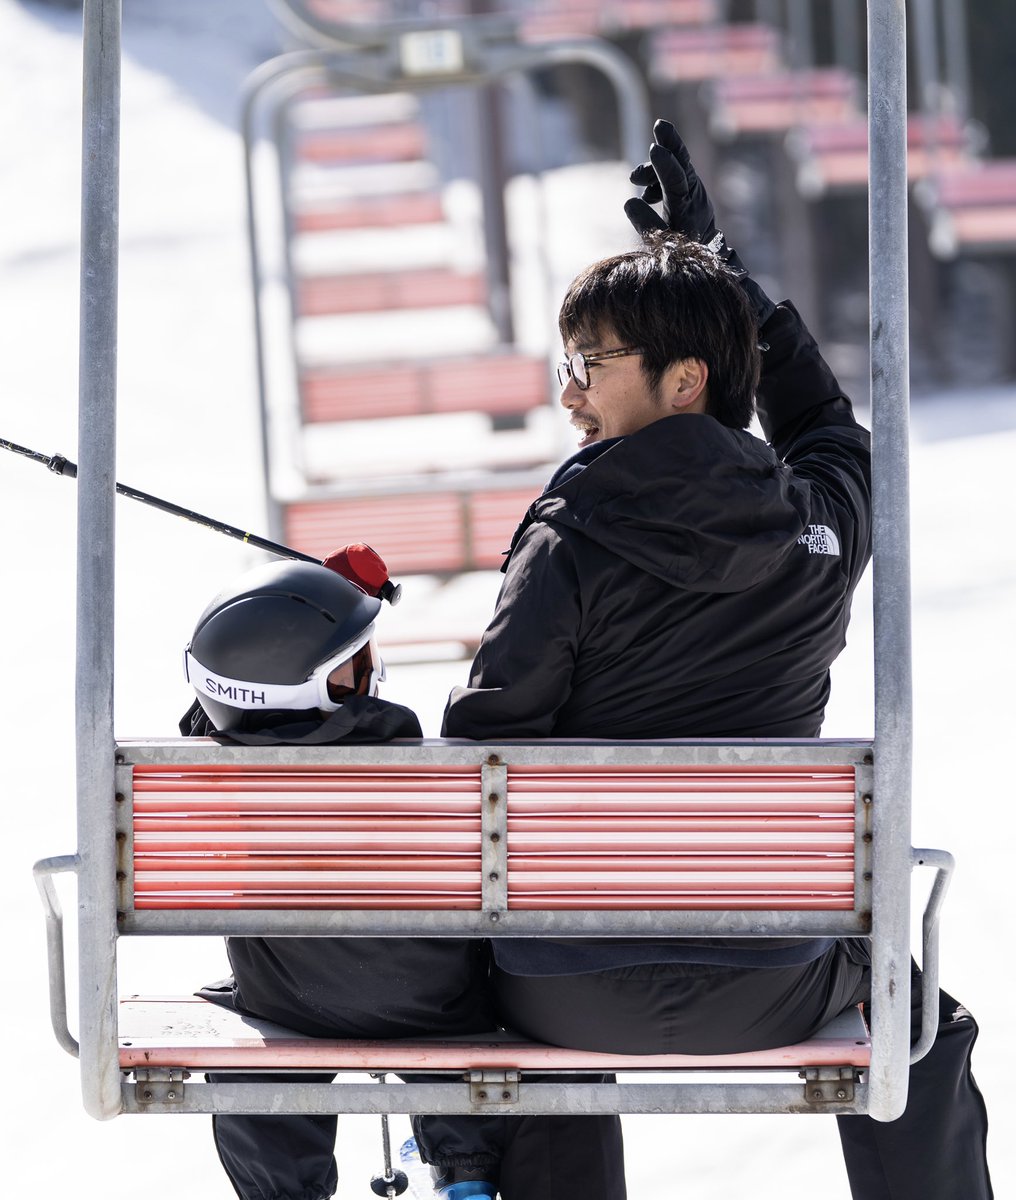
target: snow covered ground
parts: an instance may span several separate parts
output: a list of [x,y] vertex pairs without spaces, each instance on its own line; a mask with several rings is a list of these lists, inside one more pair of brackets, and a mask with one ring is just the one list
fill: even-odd
[[[243,217],[241,150],[235,130],[236,95],[245,71],[277,48],[272,20],[255,3],[127,3],[125,26],[119,455],[118,478],[238,525],[261,528],[263,520]],[[1015,797],[1005,761],[1016,718],[1012,616],[1016,606],[1012,465],[1016,458],[1016,389],[923,397],[914,408],[913,473],[916,730],[915,843],[951,848],[960,862],[943,923],[944,983],[976,1013],[983,1028],[975,1063],[995,1129],[989,1148],[998,1196],[1016,1194],[1016,1155],[1005,1131],[1016,1112],[1010,1085],[1016,1059],[1009,1001],[1010,957],[993,957],[1012,920],[1006,849]],[[12,832],[0,848],[5,976],[2,1022],[7,1083],[2,1103],[4,1193],[10,1196],[100,1194],[107,1198],[223,1200],[231,1193],[215,1159],[205,1118],[92,1122],[80,1108],[76,1067],[55,1045],[48,1027],[43,919],[30,874],[33,860],[75,850],[73,762],[74,484],[6,454],[0,461],[0,508],[5,513],[2,663],[3,794]],[[75,455],[80,18],[57,8],[0,0],[0,390],[4,412],[0,436],[45,451]],[[196,616],[219,584],[254,561],[250,550],[214,534],[122,500],[118,508],[117,731],[125,735],[169,735],[189,699],[178,662]],[[820,1186],[828,1200],[848,1197],[832,1121],[822,1119],[661,1117],[626,1120],[631,1195],[782,1197]],[[123,986],[184,991],[221,973],[225,962],[216,940],[195,945],[164,941],[124,945]],[[871,732],[868,597],[860,596],[849,646],[838,665],[827,735]],[[454,663],[393,667],[387,693],[419,710],[428,734],[436,734],[443,700],[466,666]],[[381,1157],[374,1119],[343,1120],[339,1152],[342,1199],[364,1196]],[[497,577],[479,577],[456,601],[481,617],[491,606]],[[233,38],[227,18],[244,21],[244,38]],[[400,613],[412,612],[409,588]]]

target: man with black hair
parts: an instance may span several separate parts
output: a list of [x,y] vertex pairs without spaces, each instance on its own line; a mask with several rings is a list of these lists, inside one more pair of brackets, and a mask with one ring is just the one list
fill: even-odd
[[[481,740],[530,737],[653,738],[818,737],[829,692],[829,668],[845,643],[851,598],[871,554],[870,440],[794,307],[768,299],[716,229],[712,205],[672,124],[656,123],[649,161],[631,174],[645,192],[625,206],[643,246],[591,265],[571,284],[560,312],[562,401],[580,438],[578,451],[557,471],[513,538],[497,607],[474,661],[467,687],[452,690],[441,732]],[[867,943],[861,939],[504,939],[494,939],[495,985],[506,1024],[540,1040],[576,1048],[638,1053],[750,1051],[805,1040],[833,1016],[870,995]],[[943,992],[939,1041],[912,1073],[911,1100],[901,1120],[885,1125],[862,1116],[839,1119],[852,1193],[859,1200],[988,1200],[992,1193],[984,1155],[986,1115],[968,1063],[977,1028],[969,1014]],[[483,1146],[506,1200],[624,1200],[619,1123],[615,1118],[510,1119]],[[439,1160],[467,1140],[468,1124],[434,1121],[424,1153]],[[610,1160],[595,1190],[572,1188],[563,1164],[604,1155]],[[746,431],[755,409],[768,443]],[[920,1021],[920,974],[915,969],[915,1015]]]

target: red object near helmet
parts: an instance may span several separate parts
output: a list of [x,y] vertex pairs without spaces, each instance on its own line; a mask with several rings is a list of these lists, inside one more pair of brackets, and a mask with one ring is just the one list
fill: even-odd
[[340,575],[369,595],[396,604],[401,596],[401,586],[391,582],[385,561],[369,546],[362,543],[353,543],[336,549],[326,556],[322,564]]

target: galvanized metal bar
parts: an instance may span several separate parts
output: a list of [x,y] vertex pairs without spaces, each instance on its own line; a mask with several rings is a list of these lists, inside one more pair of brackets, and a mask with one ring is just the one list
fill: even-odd
[[817,937],[865,936],[871,931],[867,916],[847,911],[770,912],[766,911],[719,912],[642,910],[618,911],[501,911],[495,930],[489,915],[481,911],[423,911],[189,910],[136,910],[123,914],[121,933],[143,935],[301,936],[502,936],[745,937],[801,936]]
[[113,673],[115,485],[115,406],[116,402],[121,13],[119,0],[85,0],[83,14],[83,109],[77,557],[76,763],[77,767],[79,885],[79,990],[82,1087],[85,1107],[92,1116],[106,1119],[121,1110],[116,1050],[116,1013],[115,841],[113,834]]
[[783,0],[754,0],[753,9],[753,19],[758,22],[771,25],[779,28],[783,23],[783,12],[784,4]]
[[135,868],[134,854],[133,772],[131,767],[122,763],[117,754],[114,777],[115,785],[115,827],[117,894],[116,913],[118,931],[122,932],[134,909]]
[[864,761],[855,768],[854,885],[855,909],[860,919],[866,921],[870,932],[872,904],[872,887],[874,866],[872,853],[873,833],[873,755],[866,755]]
[[[863,765],[874,749],[870,741],[826,739],[803,739],[779,742],[753,738],[731,741],[678,739],[618,742],[596,739],[580,739],[479,743],[461,739],[407,739],[394,743],[366,746],[300,746],[297,757],[300,770],[331,766],[430,767],[481,766],[493,754],[513,768],[521,765],[630,766],[636,767],[703,766],[733,767]],[[140,766],[181,766],[186,764],[227,768],[293,765],[294,747],[250,747],[221,744],[210,739],[124,739],[117,744],[117,761]]]
[[971,89],[969,55],[969,36],[966,0],[942,0],[942,17],[945,66],[944,73],[953,112],[961,121],[966,121],[969,115]]
[[79,1055],[79,1044],[69,1031],[67,1013],[66,974],[63,931],[63,914],[52,878],[53,874],[79,870],[80,860],[76,854],[43,859],[34,865],[33,872],[46,915],[48,983],[51,1025],[59,1045],[74,1057]]
[[124,1111],[135,1113],[188,1114],[213,1112],[278,1113],[399,1113],[416,1112],[482,1115],[694,1113],[820,1113],[832,1116],[865,1113],[868,1095],[864,1081],[855,1082],[853,1101],[828,1101],[816,1104],[806,1101],[804,1082],[756,1083],[527,1083],[523,1077],[515,1103],[471,1104],[469,1085],[464,1079],[441,1083],[410,1083],[382,1088],[370,1083],[325,1084],[310,1082],[289,1085],[265,1083],[208,1083],[186,1079],[173,1100],[162,1099],[159,1087],[149,1088],[150,1101],[133,1081],[123,1083]]
[[938,20],[936,0],[910,0],[913,16],[915,61],[920,109],[929,117],[940,112],[940,82]]
[[481,828],[482,916],[488,932],[495,932],[490,923],[500,923],[508,907],[508,865],[507,802],[508,774],[506,765],[492,754],[481,768]]
[[318,51],[286,55],[284,60],[274,59],[256,69],[246,81],[241,112],[241,129],[244,148],[244,163],[246,187],[246,226],[251,284],[256,377],[260,422],[260,454],[265,485],[267,526],[272,539],[279,540],[284,536],[282,510],[271,485],[271,440],[273,431],[268,404],[266,335],[262,291],[263,273],[255,180],[258,113],[264,94],[276,86],[282,73],[289,73],[293,88],[321,80],[321,55]]
[[939,943],[938,934],[940,913],[955,865],[954,858],[949,852],[931,849],[914,849],[913,854],[914,866],[932,866],[936,868],[936,875],[922,920],[922,1024],[920,1036],[911,1049],[910,1064],[916,1063],[926,1056],[936,1038],[939,1021]]
[[908,1084],[910,999],[909,929],[912,745],[908,427],[909,411],[908,259],[907,252],[906,14],[904,0],[868,0],[869,249],[873,458],[874,682],[875,726],[873,834],[873,918],[871,1115],[884,1122],[896,1118],[905,1108]]
[[860,7],[857,0],[833,0],[833,56],[836,64],[849,72],[860,75],[863,67],[861,49]]
[[558,63],[584,63],[600,71],[613,85],[617,100],[620,129],[621,152],[626,162],[637,163],[645,157],[647,140],[651,128],[647,92],[641,77],[631,60],[608,42],[590,38],[585,40],[563,41],[532,49],[527,70]]
[[802,71],[813,66],[815,61],[814,31],[812,15],[812,0],[787,0],[788,7],[787,15],[790,44],[791,66],[798,71]]

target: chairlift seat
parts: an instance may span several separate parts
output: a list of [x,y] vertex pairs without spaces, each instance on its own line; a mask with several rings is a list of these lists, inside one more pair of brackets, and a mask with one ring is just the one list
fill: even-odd
[[446,574],[499,568],[519,520],[540,491],[540,485],[497,484],[496,480],[452,490],[437,484],[425,490],[302,500],[285,506],[286,542],[322,559],[330,552],[343,529],[356,529],[360,538],[376,548],[394,574]]
[[306,276],[297,282],[297,311],[300,316],[316,316],[453,306],[485,305],[487,298],[487,283],[482,273],[444,268],[426,268],[416,270],[323,276]]
[[321,197],[295,200],[292,207],[292,220],[295,233],[300,234],[367,228],[386,228],[439,223],[445,219],[442,200],[439,192],[419,191],[366,197]]
[[[863,742],[522,742],[483,747],[466,741],[411,740],[373,746],[250,748],[197,739],[119,742],[117,749],[118,936],[154,934],[311,935],[428,935],[643,936],[867,933],[871,897],[871,746]],[[117,1044],[124,1111],[503,1111],[695,1111],[750,1110],[843,1112],[863,1110],[871,1043],[857,1013],[849,1011],[803,1044],[729,1055],[620,1055],[561,1049],[500,1034],[480,1038],[366,1041],[309,1038],[194,997],[128,996],[118,1005]],[[202,1072],[447,1072],[444,1084],[374,1085],[194,1080]],[[632,1083],[536,1083],[526,1079],[530,1073],[633,1073]],[[646,1083],[646,1073],[676,1072],[676,1080]],[[761,1073],[760,1082],[744,1084],[742,1072]]]
[[710,130],[720,139],[729,139],[739,135],[781,133],[802,122],[823,122],[846,121],[857,114],[857,82],[851,74],[836,68],[803,71],[789,71],[757,76],[739,76],[717,79],[710,86]]
[[930,224],[930,241],[933,252],[940,258],[951,259],[963,253],[1010,252],[1016,247],[1016,160],[988,160],[977,163],[958,165],[953,169],[940,171],[921,181],[915,191],[915,196],[928,213]]
[[736,75],[756,76],[779,71],[781,66],[779,36],[774,28],[760,24],[739,24],[701,28],[679,28],[658,30],[652,36],[649,71],[656,84],[687,84]]
[[321,129],[301,133],[296,136],[293,152],[296,159],[318,163],[350,165],[356,163],[395,161],[413,161],[427,157],[428,147],[426,131],[419,123],[400,123],[355,128]]
[[547,362],[541,357],[513,354],[454,359],[439,359],[381,365],[305,368],[300,377],[301,414],[305,423],[365,420],[455,412],[480,412],[499,417],[523,414],[548,403]]
[[196,996],[165,997],[129,996],[119,1002],[119,1061],[122,1069],[149,1068],[204,1070],[237,1069],[261,1073],[266,1070],[403,1071],[423,1070],[464,1072],[491,1069],[549,1072],[693,1071],[791,1069],[825,1066],[868,1067],[870,1059],[870,1035],[857,1008],[840,1014],[805,1042],[748,1053],[699,1055],[681,1054],[617,1054],[569,1049],[531,1042],[508,1032],[462,1039],[377,1040],[309,1038],[293,1030],[243,1014]]
[[[119,741],[115,750],[116,935],[669,937],[866,936],[872,934],[873,856],[878,837],[872,744],[864,741],[792,740],[610,742],[586,739],[481,745],[463,740],[400,740],[379,746],[247,747],[197,739]],[[197,999],[132,995],[117,1007],[108,1051],[89,1043],[88,1063],[114,1055],[121,1083],[113,1112],[501,1112],[866,1112],[875,1046],[853,1012],[801,1044],[736,1055],[617,1055],[560,1049],[512,1037],[362,1042],[304,1037]],[[54,859],[36,866],[49,914],[51,1005],[58,1038],[70,1048],[64,1013],[61,918],[49,874],[68,865]],[[347,1073],[384,1074],[410,1073],[399,1087],[359,1083]],[[621,1074],[617,1083],[553,1081],[553,1073]],[[339,1083],[271,1078],[273,1073],[341,1072]],[[447,1075],[441,1082],[419,1082],[416,1071]],[[926,960],[936,961],[926,920]],[[229,1072],[268,1076],[257,1084]]]
[[[788,134],[787,149],[798,165],[798,187],[804,196],[817,197],[828,191],[860,190],[866,187],[868,178],[868,128],[864,117],[839,123],[811,123],[797,126]],[[911,114],[907,121],[908,177],[912,181],[950,164],[958,164],[967,160],[970,148],[969,132],[962,122],[951,116],[929,118],[919,114]]]

